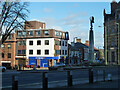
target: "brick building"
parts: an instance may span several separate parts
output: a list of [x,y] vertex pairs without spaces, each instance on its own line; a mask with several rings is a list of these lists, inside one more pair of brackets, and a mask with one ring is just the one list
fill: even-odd
[[104,48],[105,60],[106,64],[120,64],[120,2],[116,3],[118,2],[115,1],[111,2],[111,12],[110,14],[106,14],[105,9],[104,12]]
[[15,61],[15,57],[16,43],[16,37],[15,33],[12,33],[2,45],[1,44],[2,56],[1,65],[7,67],[8,68],[10,68],[13,67],[11,68],[15,67],[16,63]]

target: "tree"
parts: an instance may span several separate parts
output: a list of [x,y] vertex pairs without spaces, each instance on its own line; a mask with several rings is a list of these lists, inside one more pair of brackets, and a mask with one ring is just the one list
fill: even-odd
[[25,19],[29,16],[27,16],[29,12],[27,8],[28,7],[28,3],[26,2],[20,2],[16,1],[18,2],[8,1],[10,2],[0,2],[0,8],[1,6],[0,13],[0,39],[1,37],[0,41],[1,41],[0,45],[3,44],[12,31],[21,29],[22,31],[24,28],[24,22],[27,20]]

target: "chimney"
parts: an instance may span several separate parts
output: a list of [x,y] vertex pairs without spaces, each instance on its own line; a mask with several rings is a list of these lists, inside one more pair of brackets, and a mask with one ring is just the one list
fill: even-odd
[[87,40],[86,39],[85,43],[89,44],[89,41]]
[[77,42],[81,43],[81,39],[76,39],[76,44]]

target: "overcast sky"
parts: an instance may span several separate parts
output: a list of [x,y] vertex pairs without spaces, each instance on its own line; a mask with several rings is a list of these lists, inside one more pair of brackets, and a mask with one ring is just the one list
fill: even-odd
[[[69,44],[72,40],[73,41],[74,36],[75,37],[77,37],[81,38],[81,39],[84,44],[85,40],[89,40],[89,32],[90,24],[89,19],[92,15],[93,16],[95,17],[94,32],[95,37],[94,42],[95,40],[95,45],[98,49],[99,46],[103,46],[104,42],[103,36],[104,32],[103,23],[104,18],[103,14],[103,10],[106,9],[106,13],[110,13],[110,2],[30,2],[29,11],[30,9],[29,19],[27,20],[36,20],[41,21],[46,23],[46,27],[47,29],[51,29],[53,28],[59,30],[68,31],[70,36]],[[102,26],[101,28],[97,26]]]

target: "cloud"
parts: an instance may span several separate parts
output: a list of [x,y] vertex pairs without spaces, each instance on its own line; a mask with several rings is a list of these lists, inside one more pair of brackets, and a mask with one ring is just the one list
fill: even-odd
[[77,25],[81,24],[86,23],[89,21],[83,18],[87,16],[87,13],[86,12],[82,12],[80,13],[71,13],[66,17],[62,19],[64,25],[69,25],[70,26]]
[[46,13],[51,13],[53,10],[49,8],[45,8],[42,10]]

